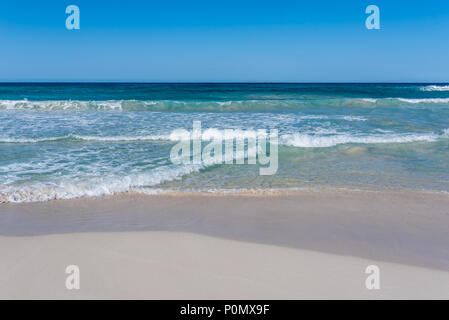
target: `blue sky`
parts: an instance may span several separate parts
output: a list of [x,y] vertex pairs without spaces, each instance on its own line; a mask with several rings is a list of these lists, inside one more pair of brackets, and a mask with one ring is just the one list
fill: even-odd
[[[449,82],[449,0],[424,1],[406,0],[359,1],[353,0],[330,1],[240,0],[179,1],[171,0],[144,1],[140,0],[114,1],[99,0],[41,1],[1,0],[0,5],[0,81],[213,81],[358,82]],[[81,30],[68,31],[65,27],[65,8],[72,4],[79,6],[81,13]],[[365,7],[373,3],[380,8],[381,30],[366,30],[365,25]]]

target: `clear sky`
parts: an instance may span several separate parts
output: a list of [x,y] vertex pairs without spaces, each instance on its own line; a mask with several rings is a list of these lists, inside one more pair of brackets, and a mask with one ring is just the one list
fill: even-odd
[[[326,1],[322,0],[295,1],[275,0],[182,0],[68,0],[1,0],[0,5],[0,81],[216,81],[357,82],[449,82],[449,0],[375,0],[371,1],[353,0]],[[381,30],[368,30],[365,26],[365,7],[374,3],[380,8]],[[74,4],[80,8],[81,29],[69,31],[65,28],[66,6]]]

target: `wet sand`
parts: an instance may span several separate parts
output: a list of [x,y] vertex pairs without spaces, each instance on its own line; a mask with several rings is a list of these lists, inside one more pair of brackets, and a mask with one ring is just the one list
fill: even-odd
[[[0,205],[0,254],[2,258],[0,273],[0,297],[7,298],[234,298],[430,298],[449,298],[449,195],[407,192],[318,191],[299,191],[286,194],[204,195],[183,194],[154,196],[129,194],[101,198]],[[79,264],[82,275],[82,288],[78,291],[65,290],[65,265]],[[370,291],[365,288],[365,267],[376,263],[381,269],[381,291]]]

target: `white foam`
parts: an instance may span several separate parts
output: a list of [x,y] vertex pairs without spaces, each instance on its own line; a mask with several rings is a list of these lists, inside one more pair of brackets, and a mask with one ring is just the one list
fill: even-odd
[[361,100],[365,102],[376,103],[377,101],[377,99],[373,98],[362,98]]
[[70,135],[75,139],[86,141],[112,142],[124,142],[143,141],[147,141],[168,140],[172,140],[170,136],[168,135],[157,135],[135,136],[96,136],[76,135]]
[[325,136],[321,136],[295,133],[297,134],[288,134],[280,137],[280,143],[287,146],[306,148],[322,148],[336,146],[336,145],[353,143],[360,144],[369,144],[392,143],[406,143],[423,141],[432,142],[437,140],[439,136],[434,134],[427,134],[423,135],[417,134],[399,135],[401,134],[365,135],[356,135],[344,134]]
[[[344,98],[340,99],[308,100],[264,100],[220,101],[185,101],[163,100],[151,101],[147,100],[143,101],[137,100],[107,100],[103,101],[61,100],[35,101],[23,100],[0,100],[0,110],[46,111],[125,111],[146,110],[161,111],[206,110],[215,111],[219,110],[226,111],[264,110],[284,108],[295,108],[302,105],[321,103],[325,105],[330,103],[345,106],[351,106],[369,103],[371,105],[378,106],[379,102],[395,100],[413,104],[420,103],[445,103],[449,102],[449,98],[434,98],[418,99],[396,98],[384,98],[380,99],[370,98]],[[332,119],[334,116],[306,115],[302,119]],[[439,91],[447,91],[445,88],[441,87]]]
[[449,85],[440,86],[436,85],[430,85],[428,86],[419,88],[423,91],[449,91]]
[[426,103],[449,103],[449,98],[431,98],[417,99],[413,99],[397,98],[397,100],[413,104]]
[[60,140],[66,138],[64,137],[56,137],[36,138],[16,138],[0,137],[0,143],[32,143],[47,142]]
[[157,185],[167,181],[171,181],[179,179],[183,176],[200,170],[212,164],[197,165],[169,166],[157,168],[148,173],[132,174],[125,176],[98,177],[84,180],[65,178],[67,179],[58,182],[46,183],[37,183],[27,186],[14,187],[12,186],[3,186],[0,190],[0,202],[12,202],[16,203],[23,202],[37,202],[61,199],[69,199],[85,197],[97,197],[107,195],[112,195],[116,193],[138,190],[144,187],[149,187]]
[[30,101],[25,99],[23,100],[0,100],[0,109],[9,110],[30,110],[41,111],[64,110],[87,110],[91,109],[100,110],[122,110],[122,101],[115,100],[103,101],[89,101],[67,100],[60,100],[38,101]]
[[[313,134],[303,133],[283,134],[280,138],[280,143],[288,146],[301,147],[328,147],[340,144],[353,143],[365,143],[369,144],[380,143],[404,143],[418,141],[434,141],[440,137],[436,134],[395,134],[390,131],[379,129],[374,131],[385,134],[361,135],[352,135],[348,133],[343,133],[339,134],[335,129],[316,129]],[[78,135],[73,134],[59,137],[35,138],[18,138],[0,137],[0,143],[33,143],[48,142],[69,139],[75,139],[84,141],[113,142],[163,141],[172,141],[170,142],[185,141],[191,139],[192,135],[190,131],[183,129],[177,129],[170,134],[162,135],[124,136],[100,136]],[[201,139],[208,142],[212,139],[218,139],[229,140],[247,138],[268,137],[268,131],[240,130],[241,129],[225,130],[210,128],[203,131]],[[449,128],[442,131],[444,136],[449,135]],[[366,121],[359,118],[357,121]]]
[[336,120],[355,121],[367,121],[368,119],[364,117],[360,116],[350,116],[332,115],[328,115],[330,116],[324,115],[304,115],[299,117],[300,120]]
[[369,119],[359,116],[343,116],[342,119],[348,121],[361,121],[363,122],[368,120]]
[[[60,181],[45,182],[36,183],[26,186],[0,186],[0,203],[9,202],[17,203],[24,202],[38,202],[62,199],[69,199],[87,197],[96,197],[131,191],[141,192],[143,188],[156,186],[162,183],[181,179],[183,176],[191,174],[212,166],[223,163],[221,158],[209,158],[200,164],[186,164],[177,166],[172,165],[155,168],[149,172],[143,173],[132,174],[121,176],[99,176],[88,179],[83,179],[79,177],[67,177]],[[255,149],[250,149],[240,156],[247,157],[249,153],[256,153]]]
[[[139,141],[153,141],[157,140],[174,141],[183,141],[191,139],[192,135],[190,131],[183,129],[176,129],[172,133],[164,135],[129,136],[112,136],[108,137],[77,135],[72,135],[73,138],[81,140],[89,141],[118,142],[122,141],[126,142]],[[212,139],[226,139],[224,140],[246,137],[252,137],[256,138],[257,132],[253,130],[242,130],[238,129],[230,130],[223,130],[215,128],[210,128],[203,131],[202,133],[201,140],[208,141]],[[267,136],[265,131],[265,135],[262,131],[258,136]]]
[[136,136],[96,136],[80,135],[72,134],[64,136],[56,137],[34,138],[18,138],[0,137],[0,143],[35,143],[56,141],[68,139],[75,139],[85,141],[112,142],[122,142],[145,141],[153,141],[162,140],[175,141],[179,140],[175,136],[169,135],[158,135]]
[[281,104],[284,102],[264,100],[251,100],[211,101],[187,101],[165,100],[158,100],[154,101],[148,100],[93,100],[89,101],[79,100],[60,100],[32,101],[25,99],[21,100],[0,100],[0,110],[16,110],[39,111],[82,111],[86,110],[107,111],[144,110],[184,110],[188,109],[193,110],[218,110],[222,109],[227,110],[236,110],[257,107],[265,108]]

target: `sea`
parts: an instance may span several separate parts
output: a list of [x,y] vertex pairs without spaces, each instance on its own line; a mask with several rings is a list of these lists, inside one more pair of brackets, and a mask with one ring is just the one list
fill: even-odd
[[[286,83],[0,83],[0,202],[33,202],[110,195],[129,192],[156,194],[167,192],[228,193],[271,191],[338,189],[449,192],[449,84],[353,83],[326,84]],[[172,132],[179,130],[191,131],[194,121],[201,121],[202,130],[278,130],[278,171],[272,175],[260,175],[259,165],[218,163],[174,164],[170,157],[171,149],[179,142]]]

